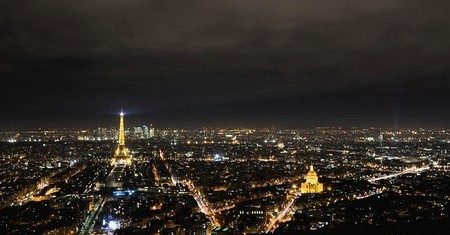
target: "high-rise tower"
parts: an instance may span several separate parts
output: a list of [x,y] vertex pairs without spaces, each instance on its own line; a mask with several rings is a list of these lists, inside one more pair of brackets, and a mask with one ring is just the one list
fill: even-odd
[[132,164],[131,163],[132,157],[129,152],[129,150],[125,145],[125,138],[124,117],[124,113],[122,112],[121,111],[120,116],[119,133],[118,140],[118,144],[113,157],[111,165],[121,164],[128,165]]

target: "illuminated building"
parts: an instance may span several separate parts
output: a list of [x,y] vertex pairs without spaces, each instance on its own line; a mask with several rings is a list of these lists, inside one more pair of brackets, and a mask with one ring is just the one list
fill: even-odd
[[144,139],[148,139],[149,137],[149,130],[147,126],[145,124],[142,128],[143,132],[143,137]]
[[263,209],[259,206],[244,206],[243,208],[239,209],[238,214],[238,227],[243,231],[246,233],[253,234],[257,234],[261,229],[261,225],[268,221],[269,218],[264,209]]
[[151,126],[149,130],[149,137],[152,138],[155,136],[155,128]]
[[139,139],[143,139],[144,137],[144,132],[142,127],[134,127],[134,138]]
[[[323,191],[323,184],[319,183],[317,174],[314,170],[312,165],[311,164],[309,172],[305,175],[306,182],[295,182],[292,186],[287,195],[288,198],[294,198],[299,196],[303,193],[319,193]],[[302,185],[299,187],[297,186]]]
[[119,132],[118,145],[114,153],[114,154],[111,165],[121,164],[130,165],[131,163],[132,157],[130,153],[129,154],[129,150],[125,145],[125,139],[124,118],[124,114],[122,111],[120,114],[120,121]]
[[301,190],[300,188],[301,193],[319,193],[323,191],[323,184],[321,183],[319,183],[317,174],[314,170],[312,165],[311,164],[310,169],[306,176],[305,175],[306,182],[302,183],[301,186]]

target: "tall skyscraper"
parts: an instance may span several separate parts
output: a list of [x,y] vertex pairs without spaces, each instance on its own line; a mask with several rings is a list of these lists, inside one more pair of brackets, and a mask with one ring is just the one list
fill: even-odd
[[142,127],[134,127],[134,138],[137,139],[142,139],[144,138],[144,134],[143,129]]
[[151,125],[149,129],[149,137],[152,138],[155,136],[155,128]]
[[148,139],[149,137],[149,130],[147,126],[145,124],[142,128],[143,132],[143,137],[144,139]]

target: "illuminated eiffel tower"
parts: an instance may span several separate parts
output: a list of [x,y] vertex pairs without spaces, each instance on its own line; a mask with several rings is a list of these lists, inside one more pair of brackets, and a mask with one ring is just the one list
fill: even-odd
[[129,150],[125,145],[125,138],[124,119],[124,115],[123,110],[120,114],[120,120],[119,133],[118,144],[113,156],[111,164],[114,165],[119,165],[117,164],[124,165],[129,165],[131,164],[132,158],[131,153],[130,155]]

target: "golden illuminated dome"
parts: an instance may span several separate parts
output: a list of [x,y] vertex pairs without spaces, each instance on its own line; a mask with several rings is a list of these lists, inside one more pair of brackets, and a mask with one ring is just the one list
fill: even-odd
[[317,177],[317,173],[314,171],[313,166],[312,164],[310,167],[309,173],[308,171],[307,176],[308,177]]
[[309,170],[305,177],[306,181],[307,182],[302,183],[301,186],[301,192],[304,193],[318,193],[322,192],[323,188],[323,184],[319,183],[317,174],[314,170],[312,165],[311,165]]
[[312,165],[311,164],[310,169],[305,178],[306,179],[306,183],[313,184],[317,184],[318,182],[318,178],[317,174],[314,170]]

